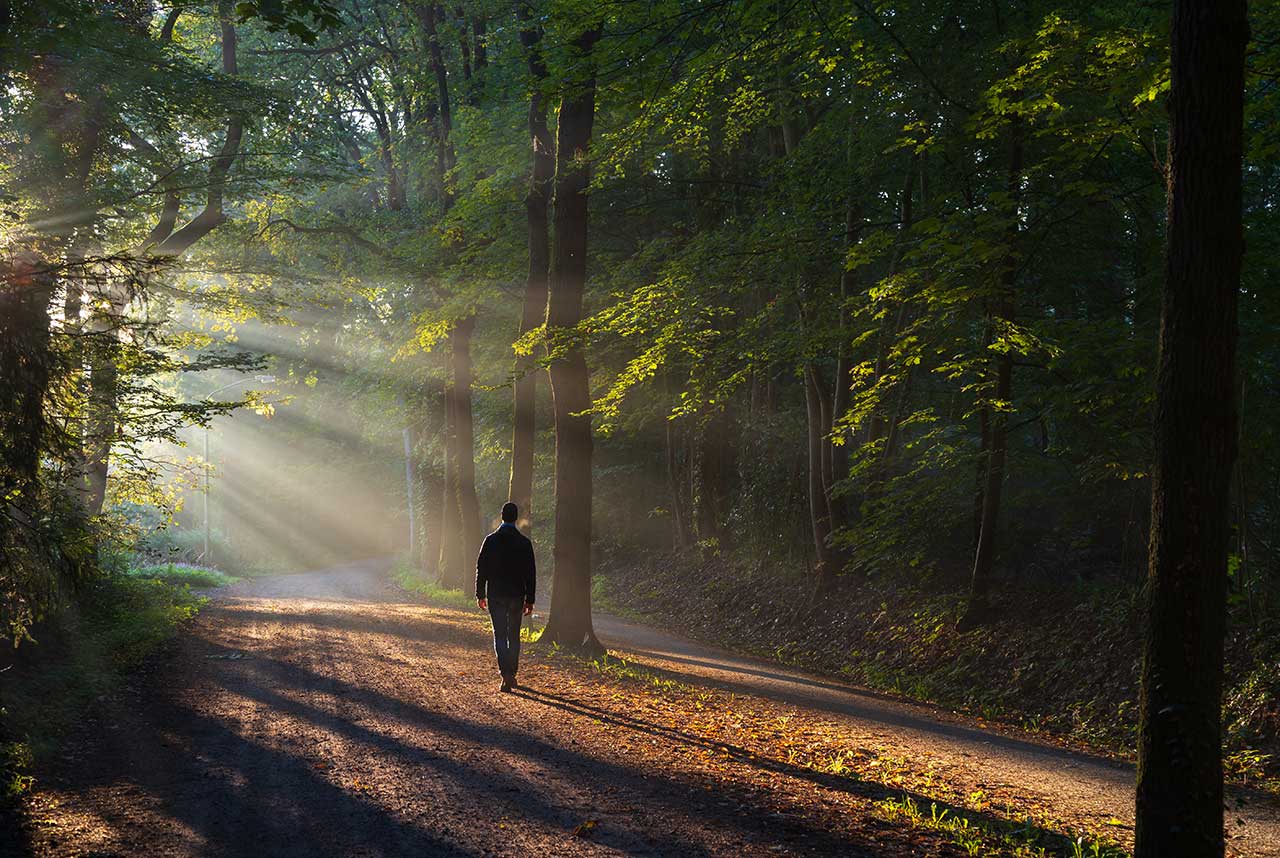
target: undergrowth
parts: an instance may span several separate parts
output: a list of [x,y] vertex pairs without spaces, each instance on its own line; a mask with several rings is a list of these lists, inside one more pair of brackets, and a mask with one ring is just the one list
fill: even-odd
[[1048,831],[1028,818],[1022,823],[940,806],[935,802],[930,802],[927,811],[918,799],[905,795],[897,798],[884,799],[876,803],[876,812],[888,821],[932,831],[941,835],[971,856],[999,855],[1014,858],[1047,858],[1052,855],[1067,858],[1123,858],[1129,854],[1119,847],[1100,838],[1087,835],[1068,836]]
[[0,794],[11,800],[35,786],[34,770],[54,753],[71,728],[84,716],[94,702],[116,692],[126,675],[171,640],[180,627],[197,613],[208,599],[190,588],[216,586],[236,579],[211,570],[192,570],[167,564],[160,567],[146,567],[104,577],[84,585],[75,602],[66,606],[54,619],[31,630],[31,637],[4,657],[3,704],[0,711]]
[[438,583],[423,576],[408,560],[400,559],[391,568],[391,578],[399,586],[406,591],[420,596],[430,601],[450,607],[466,609],[475,609],[474,597],[460,589],[448,588],[442,586]]
[[159,580],[172,585],[186,585],[194,588],[205,589],[226,586],[241,579],[217,569],[180,563],[166,563],[137,567],[129,570],[126,574],[133,578]]

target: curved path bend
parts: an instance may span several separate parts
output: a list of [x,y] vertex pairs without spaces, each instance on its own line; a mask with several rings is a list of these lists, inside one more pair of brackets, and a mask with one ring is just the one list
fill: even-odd
[[[34,856],[353,858],[464,856],[837,856],[841,858],[960,857],[966,852],[936,832],[887,819],[875,802],[904,792],[873,776],[821,771],[796,760],[795,737],[813,737],[866,751],[876,766],[897,758],[963,791],[1028,800],[1042,814],[1073,824],[1110,825],[1122,842],[1131,823],[1132,769],[947,714],[701,645],[642,626],[600,617],[597,630],[619,655],[694,689],[664,696],[636,683],[612,679],[543,651],[525,660],[519,695],[498,695],[484,622],[478,614],[418,603],[385,582],[385,564],[371,563],[245,582],[219,592],[172,651],[149,665],[82,726],[28,803],[27,849]],[[1234,855],[1280,856],[1276,808],[1262,798],[1246,796],[1230,840]]]
[[[694,642],[679,635],[607,616],[596,618],[596,632],[607,647],[680,681],[766,699],[835,721],[856,741],[876,747],[882,752],[947,772],[948,777],[967,789],[1003,789],[1018,796],[1021,804],[1037,807],[1055,819],[1094,830],[1114,829],[1115,839],[1132,844],[1135,769],[1131,764],[1066,748],[1021,731],[998,727],[935,707],[918,704]],[[1229,789],[1226,819],[1229,855],[1279,857],[1280,853],[1280,800],[1261,791]]]

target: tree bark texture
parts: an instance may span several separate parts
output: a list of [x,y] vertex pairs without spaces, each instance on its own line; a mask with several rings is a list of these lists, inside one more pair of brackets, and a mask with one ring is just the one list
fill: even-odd
[[[0,436],[6,440],[0,447],[0,502],[22,511],[19,517],[31,519],[36,512],[34,506],[45,427],[44,402],[50,379],[51,363],[48,307],[54,292],[54,279],[44,260],[33,252],[8,261],[0,281]],[[0,513],[0,526],[7,525],[11,517]]]
[[830,547],[831,527],[831,515],[823,467],[823,448],[829,445],[822,401],[823,391],[816,369],[810,366],[805,368],[804,375],[807,428],[808,464],[808,490],[811,528],[815,548],[817,589],[822,590],[828,587],[837,572],[834,553]]
[[[592,444],[591,417],[585,413],[591,406],[588,368],[582,347],[574,341],[550,367],[556,439],[554,580],[550,612],[544,638],[559,645],[600,649],[593,630],[591,614]],[[601,32],[598,26],[581,33],[574,45],[587,67],[581,80],[568,85],[561,100],[557,129],[554,227],[547,326],[551,336],[569,336],[582,318],[586,271],[589,166],[586,161],[594,120],[596,79],[590,53]]]
[[1176,0],[1172,21],[1167,250],[1157,381],[1146,630],[1141,675],[1139,756],[1136,805],[1136,858],[1186,858],[1224,854],[1221,723],[1231,471],[1237,452],[1237,310],[1243,252],[1242,181],[1244,58],[1249,32],[1244,1]]
[[438,32],[437,22],[444,17],[442,8],[431,2],[413,4],[414,11],[422,27],[427,44],[429,62],[436,80],[438,113],[441,133],[438,147],[437,166],[442,192],[442,199],[446,211],[452,204],[453,198],[449,175],[455,164],[455,156],[451,140],[452,124],[452,113],[447,74]]
[[[554,142],[547,124],[547,103],[545,93],[538,87],[548,74],[538,48],[542,32],[527,20],[527,10],[521,10],[526,25],[521,34],[521,40],[528,54],[528,68],[534,83],[528,114],[528,128],[532,149],[532,173],[525,200],[528,230],[528,269],[520,329],[522,336],[542,323],[546,316],[550,254],[548,218],[551,186],[555,170]],[[532,502],[536,430],[537,361],[531,356],[518,356],[515,362],[512,456],[508,495],[520,508],[526,531],[531,530],[533,518]]]

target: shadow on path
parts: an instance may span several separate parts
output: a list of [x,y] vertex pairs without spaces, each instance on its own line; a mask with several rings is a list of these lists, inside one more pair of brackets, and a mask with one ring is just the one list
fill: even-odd
[[[916,706],[891,697],[853,687],[827,683],[735,662],[710,661],[677,654],[629,647],[623,644],[621,648],[628,654],[657,661],[675,662],[718,672],[763,678],[767,683],[744,682],[721,678],[707,673],[692,673],[650,664],[640,665],[657,677],[688,685],[714,688],[736,694],[766,698],[777,702],[856,718],[870,726],[878,724],[944,738],[974,746],[973,751],[980,753],[993,748],[1099,769],[1118,781],[1130,781],[1133,776],[1133,765],[1102,756],[1010,736],[990,730],[979,729],[913,712]],[[805,693],[804,686],[820,689],[821,694]]]

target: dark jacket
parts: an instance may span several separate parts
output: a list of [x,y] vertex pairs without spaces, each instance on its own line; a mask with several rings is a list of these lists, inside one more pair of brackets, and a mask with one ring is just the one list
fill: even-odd
[[531,541],[514,526],[503,525],[485,537],[476,563],[476,598],[521,599],[531,604],[535,601],[536,575],[534,552]]

